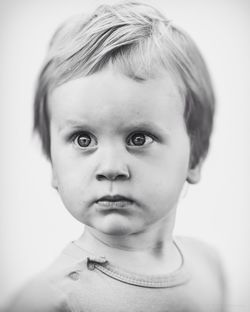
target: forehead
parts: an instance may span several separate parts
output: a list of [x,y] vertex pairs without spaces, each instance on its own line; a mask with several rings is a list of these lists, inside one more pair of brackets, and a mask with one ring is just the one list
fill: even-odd
[[171,118],[174,116],[181,116],[183,119],[184,105],[182,97],[178,87],[172,78],[166,74],[155,78],[142,81],[136,81],[126,76],[113,68],[108,67],[92,75],[72,80],[63,84],[52,91],[49,98],[49,108],[51,119],[58,122],[63,123],[82,119],[87,120],[91,123],[97,122],[104,124],[106,122],[110,123],[110,116],[112,116],[112,123],[125,123],[129,120],[135,119],[143,121],[150,120],[163,116]]

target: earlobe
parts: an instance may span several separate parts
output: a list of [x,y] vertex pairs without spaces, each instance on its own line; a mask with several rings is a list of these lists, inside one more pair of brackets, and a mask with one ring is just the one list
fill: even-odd
[[53,168],[52,171],[52,175],[51,184],[54,189],[58,190],[58,186],[57,179],[53,171]]
[[202,161],[201,161],[193,168],[189,168],[188,172],[187,179],[186,179],[188,183],[193,184],[195,184],[199,182],[201,177],[201,173]]

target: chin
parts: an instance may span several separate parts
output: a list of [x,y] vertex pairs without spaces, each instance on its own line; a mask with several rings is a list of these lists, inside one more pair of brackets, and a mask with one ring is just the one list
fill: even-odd
[[133,231],[133,229],[131,225],[131,221],[123,217],[119,216],[110,216],[110,217],[103,220],[94,226],[97,229],[101,232],[108,235],[121,236],[127,235],[132,233]]

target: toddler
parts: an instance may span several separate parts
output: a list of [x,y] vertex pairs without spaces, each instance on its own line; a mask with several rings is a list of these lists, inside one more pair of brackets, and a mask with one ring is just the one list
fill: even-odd
[[211,312],[224,311],[224,289],[223,276],[218,257],[213,249],[205,244],[189,238],[172,236],[178,201],[185,181],[192,184],[199,182],[201,168],[208,151],[213,122],[215,99],[209,75],[203,59],[195,44],[185,31],[174,25],[157,10],[149,5],[133,1],[110,5],[102,5],[91,15],[74,17],[62,25],[53,36],[45,62],[39,78],[34,107],[34,127],[41,139],[44,152],[51,164],[53,178],[52,183],[69,212],[84,225],[84,232],[79,238],[68,244],[53,264],[28,283],[15,297],[6,311],[21,312],[55,311],[92,312]]

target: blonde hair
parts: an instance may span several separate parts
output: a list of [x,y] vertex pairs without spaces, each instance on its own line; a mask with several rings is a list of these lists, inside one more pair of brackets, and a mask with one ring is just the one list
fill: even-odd
[[139,82],[155,77],[160,71],[168,71],[174,78],[183,95],[185,107],[184,117],[191,144],[191,150],[190,167],[194,167],[202,159],[206,156],[209,146],[209,141],[212,129],[215,104],[214,94],[209,74],[205,63],[196,45],[186,32],[174,25],[157,10],[151,6],[138,2],[131,1],[113,5],[103,5],[99,7],[89,16],[78,15],[65,22],[56,32],[51,40],[47,56],[38,80],[34,106],[34,129],[40,136],[45,154],[50,158],[50,135],[49,128],[48,95],[56,87],[72,79],[93,74],[101,70],[110,62],[117,67],[126,75]]

